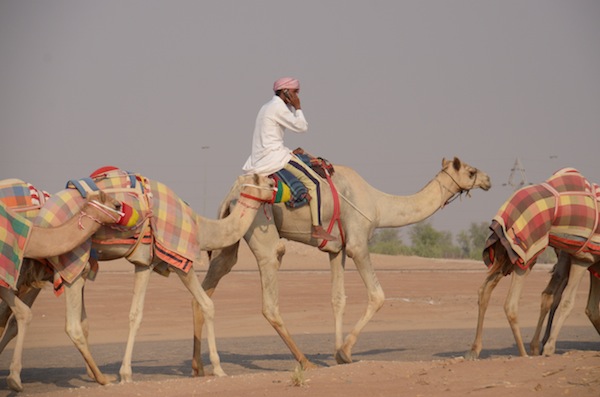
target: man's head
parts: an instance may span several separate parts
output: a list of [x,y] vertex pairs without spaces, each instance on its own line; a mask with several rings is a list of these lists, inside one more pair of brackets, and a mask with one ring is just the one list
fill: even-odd
[[290,77],[284,77],[274,81],[273,88],[275,95],[279,97],[288,105],[294,106],[297,109],[299,109],[300,104],[298,95],[300,87],[299,82],[297,79]]

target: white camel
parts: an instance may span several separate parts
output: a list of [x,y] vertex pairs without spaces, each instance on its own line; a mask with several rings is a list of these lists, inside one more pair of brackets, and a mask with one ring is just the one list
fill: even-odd
[[[371,186],[351,168],[337,165],[332,180],[340,196],[339,215],[343,237],[336,226],[330,232],[338,237],[338,242],[329,242],[321,249],[328,252],[332,276],[332,302],[335,325],[335,356],[338,363],[348,363],[352,361],[351,352],[360,332],[384,303],[384,293],[371,263],[367,242],[376,228],[400,227],[422,221],[443,207],[458,195],[476,188],[487,190],[491,187],[490,179],[487,174],[455,158],[451,160],[442,159],[442,170],[418,193],[407,196],[395,196],[381,192]],[[259,214],[244,237],[257,260],[262,284],[263,314],[278,333],[303,368],[308,368],[313,366],[299,348],[288,331],[279,312],[278,301],[279,289],[277,275],[285,249],[280,237],[317,247],[322,243],[311,238],[309,209],[305,207],[290,209],[281,203],[272,207],[272,216]],[[367,290],[368,300],[366,311],[344,341],[342,331],[342,318],[345,306],[344,271],[346,255],[352,258]],[[202,285],[209,296],[213,294],[220,279],[230,271],[237,261],[238,243],[213,253],[209,268]],[[203,374],[200,352],[200,344],[203,320],[200,310],[194,304],[194,350],[192,363],[194,374]],[[333,195],[324,180],[321,187],[322,201],[322,216],[324,225],[331,221],[334,213]],[[219,217],[226,217],[239,189],[237,183],[222,202]]]
[[[213,324],[214,312],[214,305],[202,288],[191,266],[185,271],[171,266],[156,256],[153,245],[135,243],[129,244],[104,244],[117,237],[121,241],[131,238],[137,239],[143,232],[144,225],[139,225],[136,229],[117,233],[105,228],[95,235],[93,239],[99,261],[126,258],[135,266],[134,290],[129,317],[130,327],[126,349],[120,371],[121,382],[132,382],[132,372],[131,363],[135,337],[142,320],[145,295],[151,271],[154,270],[163,275],[173,272],[177,274],[207,318],[207,339],[209,347],[209,355],[213,368],[213,373],[218,376],[225,376],[217,351]],[[256,214],[265,202],[270,202],[273,196],[273,181],[268,178],[255,175],[242,175],[236,181],[236,186],[242,187],[236,197],[237,204],[229,216],[223,219],[214,220],[203,217],[190,210],[193,219],[189,220],[193,228],[192,232],[200,250],[213,250],[228,246],[240,240],[251,224]],[[87,338],[89,332],[83,297],[84,277],[79,277],[70,284],[66,284],[65,295],[67,310],[67,332],[85,360],[89,376],[101,384],[108,384],[113,379],[101,372],[94,360],[89,349]],[[149,211],[157,213],[162,205],[158,191],[163,191],[170,200],[180,200],[171,190],[158,182],[148,180],[154,191]],[[67,202],[79,193],[73,189],[67,189],[53,195]],[[3,348],[14,333],[10,321],[0,345]],[[111,189],[113,194],[134,206],[128,193],[118,193],[118,189]],[[27,291],[27,300],[33,304],[37,292]],[[199,257],[201,252],[194,253]],[[134,244],[135,252],[131,252]]]
[[[599,263],[600,257],[598,249],[600,236],[598,199],[595,194],[596,189],[574,169],[567,168],[558,171],[544,183],[528,186],[517,191],[501,206],[490,227],[493,232],[487,242],[484,251],[484,260],[488,260],[490,268],[488,274],[478,291],[478,318],[475,338],[470,350],[466,354],[467,359],[477,359],[482,349],[483,322],[492,292],[501,279],[508,274],[512,274],[511,284],[504,305],[504,309],[519,351],[520,356],[527,356],[518,322],[518,305],[525,278],[530,272],[537,256],[548,246],[559,249],[569,256],[571,263],[567,282],[557,311],[558,316],[552,325],[549,337],[544,347],[544,355],[554,355],[558,335],[563,324],[573,307],[578,286],[587,269]],[[588,300],[588,309],[595,303],[597,313],[598,295],[590,293]]]
[[[32,258],[46,258],[62,254],[71,250],[83,243],[104,224],[112,224],[118,222],[120,218],[121,203],[101,192],[89,196],[78,215],[74,216],[62,225],[54,227],[42,227],[32,226],[23,249],[23,257]],[[8,386],[13,390],[18,392],[23,390],[20,374],[22,369],[22,354],[25,335],[32,318],[31,308],[17,297],[14,290],[9,287],[1,286],[0,291],[0,298],[7,304],[14,315],[17,328],[16,342],[7,380]],[[19,276],[20,285],[35,281],[28,278],[32,269],[28,269],[29,273]],[[10,211],[1,201],[3,211]],[[43,271],[41,265],[33,265]],[[18,265],[13,263],[12,267]],[[19,218],[23,221],[26,218]],[[11,265],[9,262],[4,265]]]

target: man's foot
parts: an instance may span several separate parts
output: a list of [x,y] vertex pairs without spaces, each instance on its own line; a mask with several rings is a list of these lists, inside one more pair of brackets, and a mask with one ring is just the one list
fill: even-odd
[[326,232],[322,227],[323,226],[313,226],[311,236],[316,239],[320,239],[330,241],[337,241],[338,239],[334,236]]

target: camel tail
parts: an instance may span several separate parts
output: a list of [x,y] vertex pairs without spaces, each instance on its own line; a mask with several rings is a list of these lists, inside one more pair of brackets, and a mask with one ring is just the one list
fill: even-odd
[[508,254],[505,247],[504,247],[499,240],[495,245],[494,250],[494,258],[493,263],[489,266],[488,271],[488,275],[500,272],[506,276],[511,273],[513,269],[513,265],[509,259]]

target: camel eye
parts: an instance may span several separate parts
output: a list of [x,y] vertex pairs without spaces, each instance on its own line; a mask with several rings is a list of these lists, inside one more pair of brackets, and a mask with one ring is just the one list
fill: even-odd
[[472,170],[470,171],[469,172],[469,177],[472,178],[476,175],[477,171],[476,170]]

